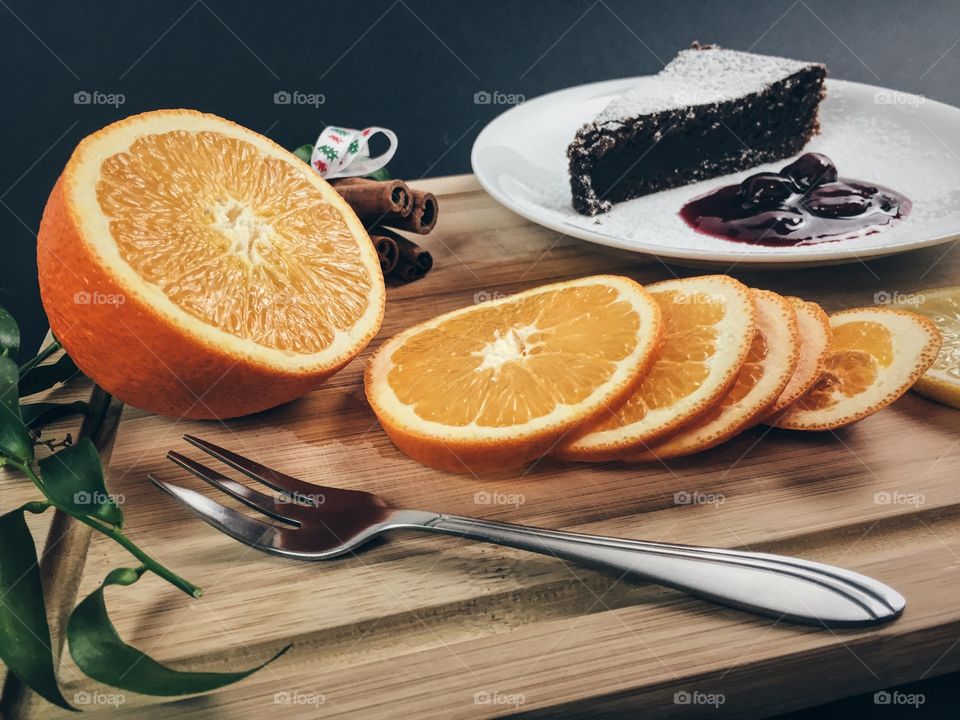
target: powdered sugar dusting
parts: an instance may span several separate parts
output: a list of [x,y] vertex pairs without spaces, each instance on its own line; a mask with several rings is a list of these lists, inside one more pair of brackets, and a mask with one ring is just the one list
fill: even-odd
[[761,92],[772,83],[780,81],[813,64],[802,61],[711,47],[681,51],[658,75],[642,78],[632,90],[612,100],[595,120],[595,125],[608,127],[612,124],[626,124],[641,116],[687,106],[706,105],[735,100],[747,94]]

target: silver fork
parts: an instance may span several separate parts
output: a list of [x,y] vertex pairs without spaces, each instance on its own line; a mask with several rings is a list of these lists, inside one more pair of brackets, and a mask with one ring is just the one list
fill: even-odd
[[545,554],[634,579],[649,581],[730,606],[779,619],[831,627],[875,625],[898,617],[906,604],[904,598],[889,586],[863,575],[825,564],[771,554],[586,535],[469,518],[428,511],[394,508],[372,493],[315,485],[282,473],[199,438],[185,434],[185,440],[235,470],[282,494],[277,496],[259,492],[177,452],[168,452],[167,457],[185,470],[277,522],[264,522],[222,505],[193,490],[165,482],[150,474],[151,481],[215,528],[252,547],[281,556],[307,560],[324,560],[350,553],[374,537],[391,530],[413,530],[457,536]]

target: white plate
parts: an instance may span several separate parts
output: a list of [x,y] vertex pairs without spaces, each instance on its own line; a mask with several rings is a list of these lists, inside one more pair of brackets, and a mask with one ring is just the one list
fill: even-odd
[[836,162],[841,176],[876,182],[905,194],[913,203],[912,213],[901,223],[866,237],[799,247],[754,246],[696,233],[677,215],[684,202],[713,188],[737,182],[759,170],[780,169],[787,160],[616,204],[609,213],[591,217],[577,214],[571,207],[566,150],[577,129],[596,115],[609,100],[633,87],[638,77],[584,85],[544,95],[504,112],[484,128],[473,145],[471,160],[477,180],[499,202],[533,222],[574,237],[690,265],[730,264],[774,267],[837,264],[943,243],[960,238],[960,109],[917,96],[852,82],[827,80],[827,97],[820,107],[821,131],[803,150],[824,153]]

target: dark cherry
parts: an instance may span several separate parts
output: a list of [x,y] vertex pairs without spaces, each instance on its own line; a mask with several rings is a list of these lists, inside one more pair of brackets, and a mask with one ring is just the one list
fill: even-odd
[[791,180],[776,173],[765,172],[753,175],[744,180],[740,186],[740,193],[745,201],[758,205],[767,205],[776,204],[784,201],[798,190]]
[[780,171],[781,175],[791,178],[801,190],[805,190],[815,185],[820,185],[835,182],[838,178],[837,168],[829,158],[819,153],[806,153]]
[[763,172],[750,176],[738,185],[726,186],[688,202],[681,210],[681,217],[698,232],[732,240],[757,244],[783,246],[818,243],[872,234],[906,217],[911,209],[910,200],[895,191],[857,180],[838,178],[836,167],[826,156],[808,152],[777,173]]
[[802,202],[803,207],[813,214],[824,217],[852,217],[868,211],[877,192],[877,188],[869,188],[853,186],[842,182],[837,182],[816,187],[812,189]]

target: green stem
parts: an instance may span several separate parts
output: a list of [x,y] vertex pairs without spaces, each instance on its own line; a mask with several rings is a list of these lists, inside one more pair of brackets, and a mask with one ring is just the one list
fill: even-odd
[[[8,463],[15,466],[28,476],[28,477],[42,494],[43,493],[46,498],[47,493],[41,479],[33,470],[29,461],[22,461],[8,458]],[[48,497],[47,500],[52,506],[57,507]]]
[[37,354],[37,355],[26,362],[19,368],[19,374],[21,378],[28,372],[45,360],[62,347],[58,340],[54,340]]
[[[192,597],[199,598],[202,594],[202,589],[171,571],[148,555],[123,533],[119,528],[105,524],[87,516],[75,512],[47,498],[50,505],[87,525],[113,540],[139,560],[147,569],[170,583]],[[10,462],[27,475],[37,488],[46,495],[41,479],[27,462],[10,460]]]
[[140,548],[121,531],[116,527],[105,525],[89,517],[70,513],[74,517],[112,539],[140,561],[146,569],[162,578],[192,597],[197,598],[202,597],[202,589],[184,578],[174,573],[152,558]]

